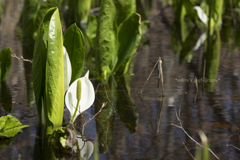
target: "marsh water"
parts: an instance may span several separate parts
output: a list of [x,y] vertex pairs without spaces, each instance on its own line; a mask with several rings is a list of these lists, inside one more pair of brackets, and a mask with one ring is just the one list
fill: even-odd
[[[92,142],[98,142],[98,151],[99,159],[103,160],[111,159],[121,160],[146,159],[150,160],[159,159],[169,160],[178,159],[192,159],[184,145],[185,144],[191,154],[195,155],[196,147],[196,143],[191,140],[181,128],[175,126],[180,124],[175,113],[180,111],[180,117],[184,130],[197,142],[202,143],[197,131],[201,130],[206,134],[212,151],[221,159],[240,159],[240,151],[232,146],[240,147],[240,139],[239,135],[240,119],[240,53],[239,46],[234,48],[233,41],[221,42],[219,57],[219,64],[217,73],[209,90],[205,86],[202,90],[202,84],[207,85],[201,82],[203,75],[203,67],[204,47],[202,46],[194,53],[191,62],[186,62],[180,66],[179,54],[174,54],[171,42],[171,36],[174,19],[173,8],[169,5],[164,5],[154,0],[153,7],[148,18],[151,23],[146,36],[148,43],[139,47],[134,57],[133,74],[128,74],[124,77],[118,77],[112,78],[106,86],[107,93],[112,105],[106,106],[100,114],[92,121],[86,125],[85,130],[86,139]],[[37,152],[36,144],[39,137],[37,133],[38,123],[38,117],[34,99],[31,78],[31,63],[13,58],[10,72],[5,83],[1,83],[1,97],[0,116],[5,116],[9,113],[15,116],[24,124],[31,125],[13,138],[1,142],[0,155],[0,160],[17,159],[27,160],[32,159],[41,159],[41,154]],[[5,12],[0,25],[0,49],[7,47],[11,47],[12,53],[19,57],[24,56],[22,45],[17,36],[16,28],[19,16],[23,6],[23,0],[8,0],[5,4]],[[90,118],[99,110],[99,106],[104,102],[108,101],[103,85],[94,77],[94,72],[90,76],[96,90],[96,99],[94,105],[85,113],[85,117]],[[158,89],[158,71],[156,68],[152,75],[144,88],[141,97],[138,93],[146,81],[158,58],[161,57],[163,66],[164,94],[163,96],[161,82]],[[65,121],[68,121],[70,116],[68,111],[65,107],[64,114]],[[194,82],[195,76],[198,80],[198,93]],[[81,121],[80,117],[75,125],[81,128]],[[212,154],[210,159],[216,159]],[[221,39],[226,36],[223,32]],[[93,159],[93,155],[89,159]],[[98,141],[96,138],[98,134]]]

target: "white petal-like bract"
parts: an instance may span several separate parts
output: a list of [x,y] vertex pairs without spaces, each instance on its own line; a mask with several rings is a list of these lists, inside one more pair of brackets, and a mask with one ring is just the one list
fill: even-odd
[[74,81],[69,88],[66,94],[65,99],[65,103],[67,107],[70,112],[71,116],[73,116],[77,103],[77,99],[76,95],[77,89],[77,81],[80,79],[81,81],[81,99],[79,105],[77,113],[76,111],[76,115],[73,119],[73,123],[74,122],[77,116],[84,111],[91,107],[95,99],[95,95],[94,88],[91,82],[88,78],[89,74],[89,72],[87,72],[84,77],[80,78]]
[[72,73],[72,69],[70,60],[67,52],[65,47],[63,47],[64,59],[64,91],[65,93],[68,88],[69,88],[69,84],[71,79]]

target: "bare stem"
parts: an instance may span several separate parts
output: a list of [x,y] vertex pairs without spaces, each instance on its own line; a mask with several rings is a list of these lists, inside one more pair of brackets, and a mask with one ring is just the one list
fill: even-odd
[[82,135],[84,135],[84,128],[86,124],[87,124],[95,118],[102,110],[106,105],[108,103],[107,102],[103,103],[103,104],[100,110],[88,121],[83,124]]
[[187,147],[184,142],[182,142],[187,151],[191,157],[195,160],[196,160],[193,155],[192,155]]
[[25,59],[21,56],[22,57],[17,57],[16,54],[11,54],[11,56],[18,59],[19,60],[24,60],[22,61],[33,63],[33,61],[31,60]]
[[219,159],[215,153],[209,148],[205,147],[192,138],[183,127],[182,123],[177,113],[176,107],[174,107],[175,109],[175,113],[180,125],[181,126],[179,126],[175,124],[170,124],[175,126],[177,126],[175,127],[181,128],[184,133],[194,142],[201,147],[204,148],[208,149],[215,157],[217,159]]
[[161,60],[160,56],[159,58],[154,66],[147,79],[140,91],[137,93],[140,95],[142,95],[142,91],[144,88],[146,84],[151,76],[159,61],[160,60]]

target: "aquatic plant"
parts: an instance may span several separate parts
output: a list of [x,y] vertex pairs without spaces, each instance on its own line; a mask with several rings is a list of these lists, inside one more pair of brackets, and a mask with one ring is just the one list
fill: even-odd
[[100,75],[105,76],[114,73],[122,74],[127,72],[130,60],[132,56],[135,52],[140,41],[141,37],[141,18],[139,14],[133,13],[118,26],[117,24],[116,15],[117,17],[115,4],[110,0],[101,0],[100,13],[98,19],[98,25],[96,37],[95,53],[95,57]]

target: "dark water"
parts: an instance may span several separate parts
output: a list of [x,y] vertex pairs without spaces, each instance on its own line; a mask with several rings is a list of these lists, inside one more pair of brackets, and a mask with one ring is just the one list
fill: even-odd
[[[205,88],[202,93],[202,83],[199,83],[199,92],[196,94],[196,88],[193,82],[194,78],[202,79],[202,67],[203,47],[194,52],[194,56],[192,61],[181,66],[179,64],[179,55],[175,55],[171,48],[171,28],[174,19],[173,15],[173,11],[170,6],[160,10],[162,6],[154,2],[153,8],[150,15],[151,26],[148,32],[149,46],[140,46],[135,55],[133,74],[124,77],[112,79],[106,87],[108,91],[109,100],[113,101],[114,110],[111,105],[106,106],[101,114],[94,120],[87,125],[85,129],[86,138],[93,142],[98,134],[99,146],[99,159],[107,159],[130,160],[137,159],[141,160],[150,159],[192,159],[183,144],[184,142],[192,154],[195,155],[196,144],[179,128],[171,124],[179,125],[175,112],[175,108],[181,106],[181,114],[180,119],[186,132],[197,141],[201,143],[197,130],[202,130],[206,135],[209,141],[211,150],[221,159],[239,159],[240,155],[240,151],[228,145],[231,144],[240,148],[239,126],[240,118],[240,65],[239,61],[240,57],[240,53],[238,48],[229,50],[229,45],[223,43],[220,50],[221,52],[217,76],[215,78],[216,81],[212,92],[208,92]],[[0,160],[17,159],[27,160],[30,159],[37,159],[34,153],[35,142],[38,138],[37,133],[38,117],[33,97],[31,79],[31,63],[13,58],[11,69],[6,81],[8,87],[12,98],[12,107],[8,105],[8,109],[11,109],[11,114],[17,117],[24,124],[30,125],[31,127],[23,129],[23,132],[19,134],[11,140],[10,145],[0,151]],[[16,28],[18,17],[23,5],[23,0],[16,1],[10,0],[6,2],[6,10],[0,26],[0,49],[7,47],[11,47],[12,53],[20,56],[24,55],[21,43],[16,36]],[[162,96],[161,87],[157,89],[158,81],[157,82],[158,73],[156,69],[145,86],[142,97],[137,94],[142,87],[159,56],[163,61],[164,89],[164,96]],[[102,103],[108,101],[102,84],[98,89],[94,106],[84,115],[89,118],[97,112]],[[0,106],[0,116],[8,115],[7,111]],[[69,112],[65,108],[65,120],[69,121]],[[93,80],[95,89],[98,85],[98,81],[94,80],[94,76],[89,78]],[[1,96],[5,95],[8,89],[5,89]],[[78,120],[76,125],[80,126],[80,120]],[[211,154],[211,160],[215,158]],[[112,114],[115,109],[116,114]],[[92,155],[89,159],[94,159]],[[38,154],[38,158],[42,156]]]

